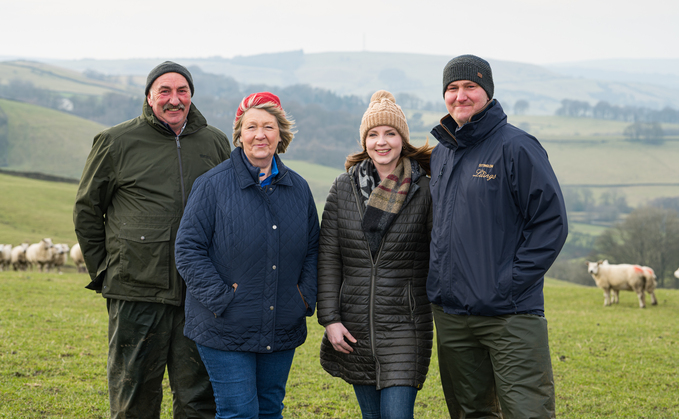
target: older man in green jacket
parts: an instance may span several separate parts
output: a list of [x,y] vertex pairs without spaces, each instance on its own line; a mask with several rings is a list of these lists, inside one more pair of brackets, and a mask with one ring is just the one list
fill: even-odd
[[75,229],[92,282],[86,287],[101,293],[107,300],[109,319],[108,383],[112,418],[160,418],[163,371],[167,368],[174,399],[174,418],[215,418],[215,408],[212,388],[194,342],[183,336],[185,284],[175,268],[174,243],[186,200],[195,179],[230,156],[230,147],[225,133],[208,125],[206,120],[191,101],[194,89],[191,75],[185,67],[167,60],[148,74],[142,116],[103,131],[96,136],[81,179],[74,209]]

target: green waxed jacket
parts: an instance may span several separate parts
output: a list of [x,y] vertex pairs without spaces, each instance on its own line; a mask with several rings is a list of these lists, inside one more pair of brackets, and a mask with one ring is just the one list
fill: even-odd
[[103,131],[96,136],[82,174],[74,208],[75,231],[92,281],[87,287],[101,293],[105,298],[182,305],[184,296],[184,284],[175,267],[174,254],[174,243],[185,204],[194,181],[198,177],[230,156],[230,146],[225,133],[211,126],[192,103],[183,133],[177,136],[157,119],[145,99],[141,116]]

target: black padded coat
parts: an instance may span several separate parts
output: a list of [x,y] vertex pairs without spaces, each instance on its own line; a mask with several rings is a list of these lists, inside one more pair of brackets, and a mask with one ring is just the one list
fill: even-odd
[[341,321],[357,341],[351,354],[345,354],[335,351],[325,334],[322,341],[320,357],[321,365],[328,373],[356,385],[374,385],[379,389],[394,386],[410,386],[421,388],[426,378],[432,350],[433,326],[430,304],[426,294],[431,224],[431,198],[429,190],[429,178],[423,175],[413,181],[405,204],[383,238],[382,245],[374,261],[361,226],[364,208],[358,199],[360,193],[354,180],[354,166],[349,173],[343,173],[334,181],[326,202],[321,225],[318,266],[318,321],[324,326]]

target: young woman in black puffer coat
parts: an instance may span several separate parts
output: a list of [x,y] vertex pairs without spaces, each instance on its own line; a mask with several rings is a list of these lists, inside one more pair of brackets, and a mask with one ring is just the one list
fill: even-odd
[[418,148],[411,145],[406,117],[391,93],[382,90],[373,94],[369,107],[363,116],[360,128],[362,151],[347,157],[346,170],[334,182],[328,196],[322,218],[318,262],[318,320],[326,329],[321,346],[321,365],[328,373],[353,385],[364,419],[412,419],[415,399],[426,378],[432,350],[433,326],[431,310],[426,291],[432,218],[429,179],[431,147],[427,144]]

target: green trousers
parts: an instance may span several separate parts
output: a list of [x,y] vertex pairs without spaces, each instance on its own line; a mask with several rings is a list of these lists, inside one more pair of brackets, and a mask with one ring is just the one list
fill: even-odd
[[455,419],[471,418],[538,419],[555,418],[555,402],[554,383],[548,341],[547,321],[544,317],[532,315],[509,315],[492,317],[455,315],[446,314],[440,306],[432,305],[437,334],[437,349],[442,386],[451,417]]
[[173,419],[198,418],[215,418],[216,410],[213,391],[207,373],[194,342],[183,335],[184,319],[184,308],[156,303],[137,302],[109,299],[107,305],[109,316],[109,336],[108,377],[111,419],[159,419],[163,393],[162,382],[166,367],[173,396]]

